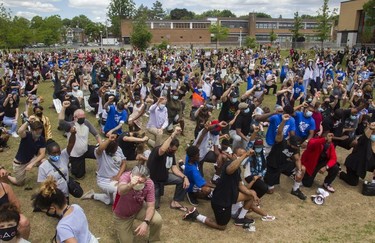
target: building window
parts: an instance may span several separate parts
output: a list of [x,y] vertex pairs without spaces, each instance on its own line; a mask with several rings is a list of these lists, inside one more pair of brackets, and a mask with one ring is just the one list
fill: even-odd
[[315,29],[319,26],[318,25],[317,23],[306,23],[306,29]]
[[244,29],[248,29],[248,21],[224,21],[224,20],[220,22],[221,25],[228,28],[238,28],[242,27]]
[[165,36],[161,36],[161,39],[165,38],[163,37]]
[[202,36],[199,36],[199,39],[202,39]]
[[257,22],[256,24],[256,28],[259,29],[275,29],[277,28],[277,24],[276,23],[266,22]]
[[189,29],[190,27],[190,23],[173,23],[173,28],[176,29]]
[[282,22],[280,23],[279,24],[279,29],[292,29],[294,27],[294,23]]
[[169,30],[170,26],[170,23],[166,22],[154,22],[154,29],[163,29],[168,28]]
[[206,29],[210,26],[209,25],[208,23],[193,23],[193,27],[191,28],[196,29]]
[[183,36],[180,36],[180,39],[183,39]]

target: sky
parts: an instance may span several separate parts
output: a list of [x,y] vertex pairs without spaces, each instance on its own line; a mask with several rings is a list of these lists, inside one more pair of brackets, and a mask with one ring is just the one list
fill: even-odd
[[[282,15],[283,18],[293,18],[293,14],[297,11],[301,14],[305,14],[316,15],[323,2],[323,0],[235,0],[181,0],[159,0],[167,11],[176,8],[185,8],[196,13],[201,13],[208,10],[215,9],[229,9],[237,15],[246,15],[250,12],[264,12],[276,18]],[[93,21],[105,23],[106,19],[107,6],[109,5],[110,0],[0,0],[5,6],[11,10],[13,15],[21,16],[30,19],[37,15],[44,17],[57,14],[64,18],[72,18],[81,14],[85,15]],[[153,3],[157,0],[134,0],[137,8],[142,4],[151,8]],[[339,9],[341,0],[329,0],[330,9],[336,8]]]

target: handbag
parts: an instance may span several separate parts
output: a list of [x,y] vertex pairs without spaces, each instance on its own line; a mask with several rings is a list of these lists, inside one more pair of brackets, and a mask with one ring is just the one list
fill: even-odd
[[63,178],[66,182],[67,180],[68,189],[69,192],[73,197],[78,198],[82,197],[83,193],[83,191],[82,187],[81,187],[79,182],[75,181],[73,177],[69,176],[69,181],[68,181],[65,176],[57,167],[54,163],[49,160],[48,160],[49,162]]
[[366,196],[375,196],[375,183],[367,182],[369,181],[364,181],[362,190],[362,194]]

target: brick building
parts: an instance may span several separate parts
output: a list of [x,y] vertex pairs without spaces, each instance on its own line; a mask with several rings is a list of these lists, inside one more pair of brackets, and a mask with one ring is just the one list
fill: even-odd
[[[269,43],[269,35],[272,30],[277,34],[277,42],[281,42],[292,41],[292,34],[290,31],[294,24],[294,19],[262,18],[257,18],[254,13],[250,13],[246,18],[208,18],[204,20],[162,20],[148,21],[147,24],[153,36],[151,43],[156,44],[160,43],[165,40],[172,44],[212,44],[211,35],[209,28],[211,24],[219,24],[229,28],[229,34],[227,39],[221,43],[238,45],[242,41],[248,36],[255,37],[258,42]],[[300,32],[304,35],[307,41],[317,41],[315,28],[317,27],[317,22],[313,19],[305,19],[303,22],[303,27]],[[130,37],[132,30],[132,20],[122,20],[121,25],[122,41],[126,44],[130,43]]]

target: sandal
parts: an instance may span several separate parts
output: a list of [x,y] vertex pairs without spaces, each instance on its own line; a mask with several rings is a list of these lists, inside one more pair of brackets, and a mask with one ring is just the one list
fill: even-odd
[[170,205],[170,208],[173,209],[178,210],[184,212],[188,212],[188,208],[185,207],[181,205],[177,206],[174,206]]
[[323,185],[324,189],[328,191],[329,192],[334,193],[335,191],[335,190],[332,186],[325,183]]
[[261,219],[263,220],[261,221],[271,222],[269,221],[273,221],[277,218],[275,216],[267,215],[265,217],[264,215]]

